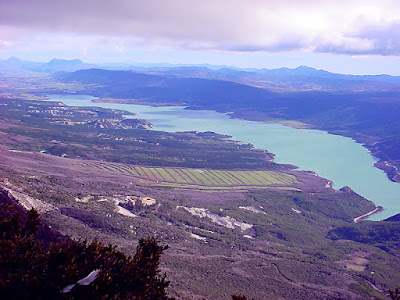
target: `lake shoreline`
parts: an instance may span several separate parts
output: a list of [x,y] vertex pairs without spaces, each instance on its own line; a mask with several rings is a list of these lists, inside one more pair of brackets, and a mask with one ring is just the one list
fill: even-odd
[[[237,113],[227,112],[185,106],[184,103],[170,107],[170,103],[163,105],[155,105],[147,101],[130,99],[122,104],[118,103],[118,99],[97,99],[93,101],[94,95],[92,99],[85,99],[95,104],[105,103],[104,107],[114,109],[114,104],[118,110],[136,111],[140,118],[157,121],[155,130],[171,132],[196,130],[201,131],[208,131],[212,130],[233,136],[233,140],[240,140],[246,143],[253,144],[256,149],[266,149],[270,152],[279,154],[277,164],[283,164],[288,163],[299,166],[298,170],[314,170],[322,178],[333,179],[336,191],[343,186],[350,185],[355,192],[367,199],[382,205],[387,209],[385,214],[374,219],[385,219],[387,214],[398,214],[397,204],[397,196],[393,196],[393,191],[397,191],[397,186],[389,186],[389,181],[383,172],[378,174],[374,171],[366,171],[372,169],[378,170],[372,164],[376,162],[366,162],[371,160],[371,151],[367,151],[366,155],[358,152],[357,147],[364,149],[366,144],[362,144],[354,139],[336,132],[329,134],[332,138],[328,137],[328,131],[316,126],[308,126],[303,129],[305,123],[284,121],[275,119],[267,119],[260,120],[261,116],[254,117],[243,116],[239,119]],[[320,159],[326,160],[324,152],[331,145],[339,150],[339,152],[329,150],[329,154],[339,158],[347,155],[347,149],[353,156],[340,160],[344,170],[353,165],[352,157],[363,164],[355,164],[356,168],[351,167],[349,171],[332,173],[329,168],[338,166],[334,159],[327,167],[323,161],[318,165]],[[318,147],[309,154],[308,149],[315,142],[319,143]],[[390,190],[389,194],[382,198],[379,190]],[[303,133],[295,131],[285,130],[284,127],[304,130]],[[289,146],[297,140],[302,144],[296,144],[301,148]],[[319,159],[315,159],[315,150],[323,155]],[[262,136],[273,134],[270,139],[265,140]],[[276,144],[284,136],[284,144]],[[270,125],[274,127],[267,127],[260,137],[260,131]],[[364,167],[367,176],[364,181]],[[347,142],[342,137],[352,140]],[[355,148],[350,145],[360,144]],[[75,102],[78,106],[84,103]],[[283,127],[276,127],[279,123]],[[339,136],[339,140],[332,136]],[[297,158],[290,158],[295,154]],[[375,181],[374,176],[378,176]]]
[[374,214],[376,214],[384,210],[385,209],[381,206],[375,206],[377,207],[373,210],[369,212],[358,217],[354,218],[354,223],[357,223],[364,220],[368,218]]
[[[313,124],[303,123],[296,120],[284,120],[274,119],[268,120],[264,114],[260,114],[258,115],[251,112],[247,114],[242,112],[228,113],[233,118],[251,121],[267,123],[272,124],[279,124],[290,127],[296,129],[307,129],[323,131],[333,135],[336,135],[350,138],[357,143],[361,145],[371,153],[369,154],[378,160],[374,163],[374,167],[378,168],[384,172],[389,180],[396,183],[400,183],[400,172],[396,166],[389,161],[383,159],[378,156],[374,153],[372,148],[374,144],[376,144],[377,140],[369,136],[368,138],[364,137],[356,137],[357,134],[351,134],[351,131],[345,132],[348,134],[339,133],[336,131],[327,129]],[[365,141],[366,138],[369,141]]]
[[211,110],[228,115],[232,118],[241,120],[259,122],[269,124],[280,124],[295,129],[306,129],[323,131],[333,135],[350,138],[357,143],[361,145],[370,152],[370,155],[377,159],[374,166],[384,172],[389,180],[396,183],[400,183],[400,172],[396,166],[390,161],[385,160],[375,153],[373,147],[376,143],[377,139],[370,136],[361,136],[357,133],[352,133],[351,131],[343,132],[339,132],[313,124],[305,123],[295,120],[289,120],[272,118],[263,113],[251,111],[243,112],[245,111],[229,112],[219,109],[209,109],[198,107],[189,106],[182,104],[167,102],[155,103],[148,101],[145,99],[129,99],[107,98],[100,98],[102,97],[92,100],[93,103],[110,103],[138,105],[144,105],[154,107],[160,107],[173,106],[180,107],[185,106],[185,109],[192,110]]

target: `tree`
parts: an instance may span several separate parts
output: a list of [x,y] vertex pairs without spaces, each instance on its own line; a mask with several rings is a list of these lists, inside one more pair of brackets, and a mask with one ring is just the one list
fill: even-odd
[[389,293],[392,300],[400,300],[400,292],[398,288],[396,288],[395,291],[392,291],[390,288]]
[[[106,245],[96,240],[90,242],[79,240],[65,239],[56,243],[51,243],[43,239],[44,234],[38,232],[45,227],[40,228],[40,220],[38,212],[34,210],[27,212],[15,205],[6,205],[0,202],[0,293],[3,299],[162,299],[169,299],[165,290],[169,283],[159,269],[159,259],[166,246],[160,246],[154,238],[140,239],[134,257],[129,256],[118,250],[116,246]],[[75,284],[90,274],[96,273],[89,285]],[[69,291],[65,292],[64,288],[73,285]]]

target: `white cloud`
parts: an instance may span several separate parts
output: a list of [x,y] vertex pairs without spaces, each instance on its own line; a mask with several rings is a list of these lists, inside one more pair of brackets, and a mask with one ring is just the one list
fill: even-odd
[[154,49],[167,47],[174,48],[203,50],[245,52],[318,51],[323,52],[357,54],[400,54],[400,2],[396,0],[338,0],[334,1],[308,0],[293,1],[289,0],[217,0],[148,0],[144,1],[120,0],[78,0],[63,1],[45,0],[3,0],[0,4],[0,25],[10,31],[18,31],[20,34],[1,34],[2,45],[21,38],[22,27],[32,36],[32,32],[57,34],[68,33],[98,41],[102,39],[106,42],[113,40],[114,50],[123,52],[130,47],[141,45]]

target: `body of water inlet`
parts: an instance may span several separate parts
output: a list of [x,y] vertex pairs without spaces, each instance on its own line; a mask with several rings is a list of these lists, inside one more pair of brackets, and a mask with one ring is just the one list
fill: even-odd
[[96,97],[85,95],[49,95],[50,100],[63,102],[67,106],[91,106],[123,110],[135,113],[135,118],[145,119],[149,121],[155,126],[154,130],[173,132],[186,131],[212,131],[217,133],[230,135],[235,140],[253,144],[255,148],[264,149],[275,154],[275,162],[297,165],[302,170],[313,170],[320,176],[330,180],[334,183],[334,188],[338,189],[344,186],[348,186],[362,196],[385,208],[385,210],[369,218],[373,220],[381,220],[400,212],[400,184],[392,182],[388,179],[385,173],[373,166],[375,160],[366,148],[349,138],[329,134],[323,131],[303,129],[296,129],[281,125],[235,119],[226,114],[205,110],[191,110],[178,106],[155,107],[143,105],[104,103],[97,103],[91,102]]

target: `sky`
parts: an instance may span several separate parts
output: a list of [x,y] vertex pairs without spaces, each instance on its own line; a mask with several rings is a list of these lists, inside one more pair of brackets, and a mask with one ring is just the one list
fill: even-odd
[[0,58],[6,59],[12,56],[35,61],[48,61],[53,58],[74,59],[78,58],[88,63],[121,62],[229,65],[240,67],[263,68],[294,67],[305,65],[334,72],[356,74],[383,74],[400,75],[400,0],[204,0],[22,0],[0,0]]

